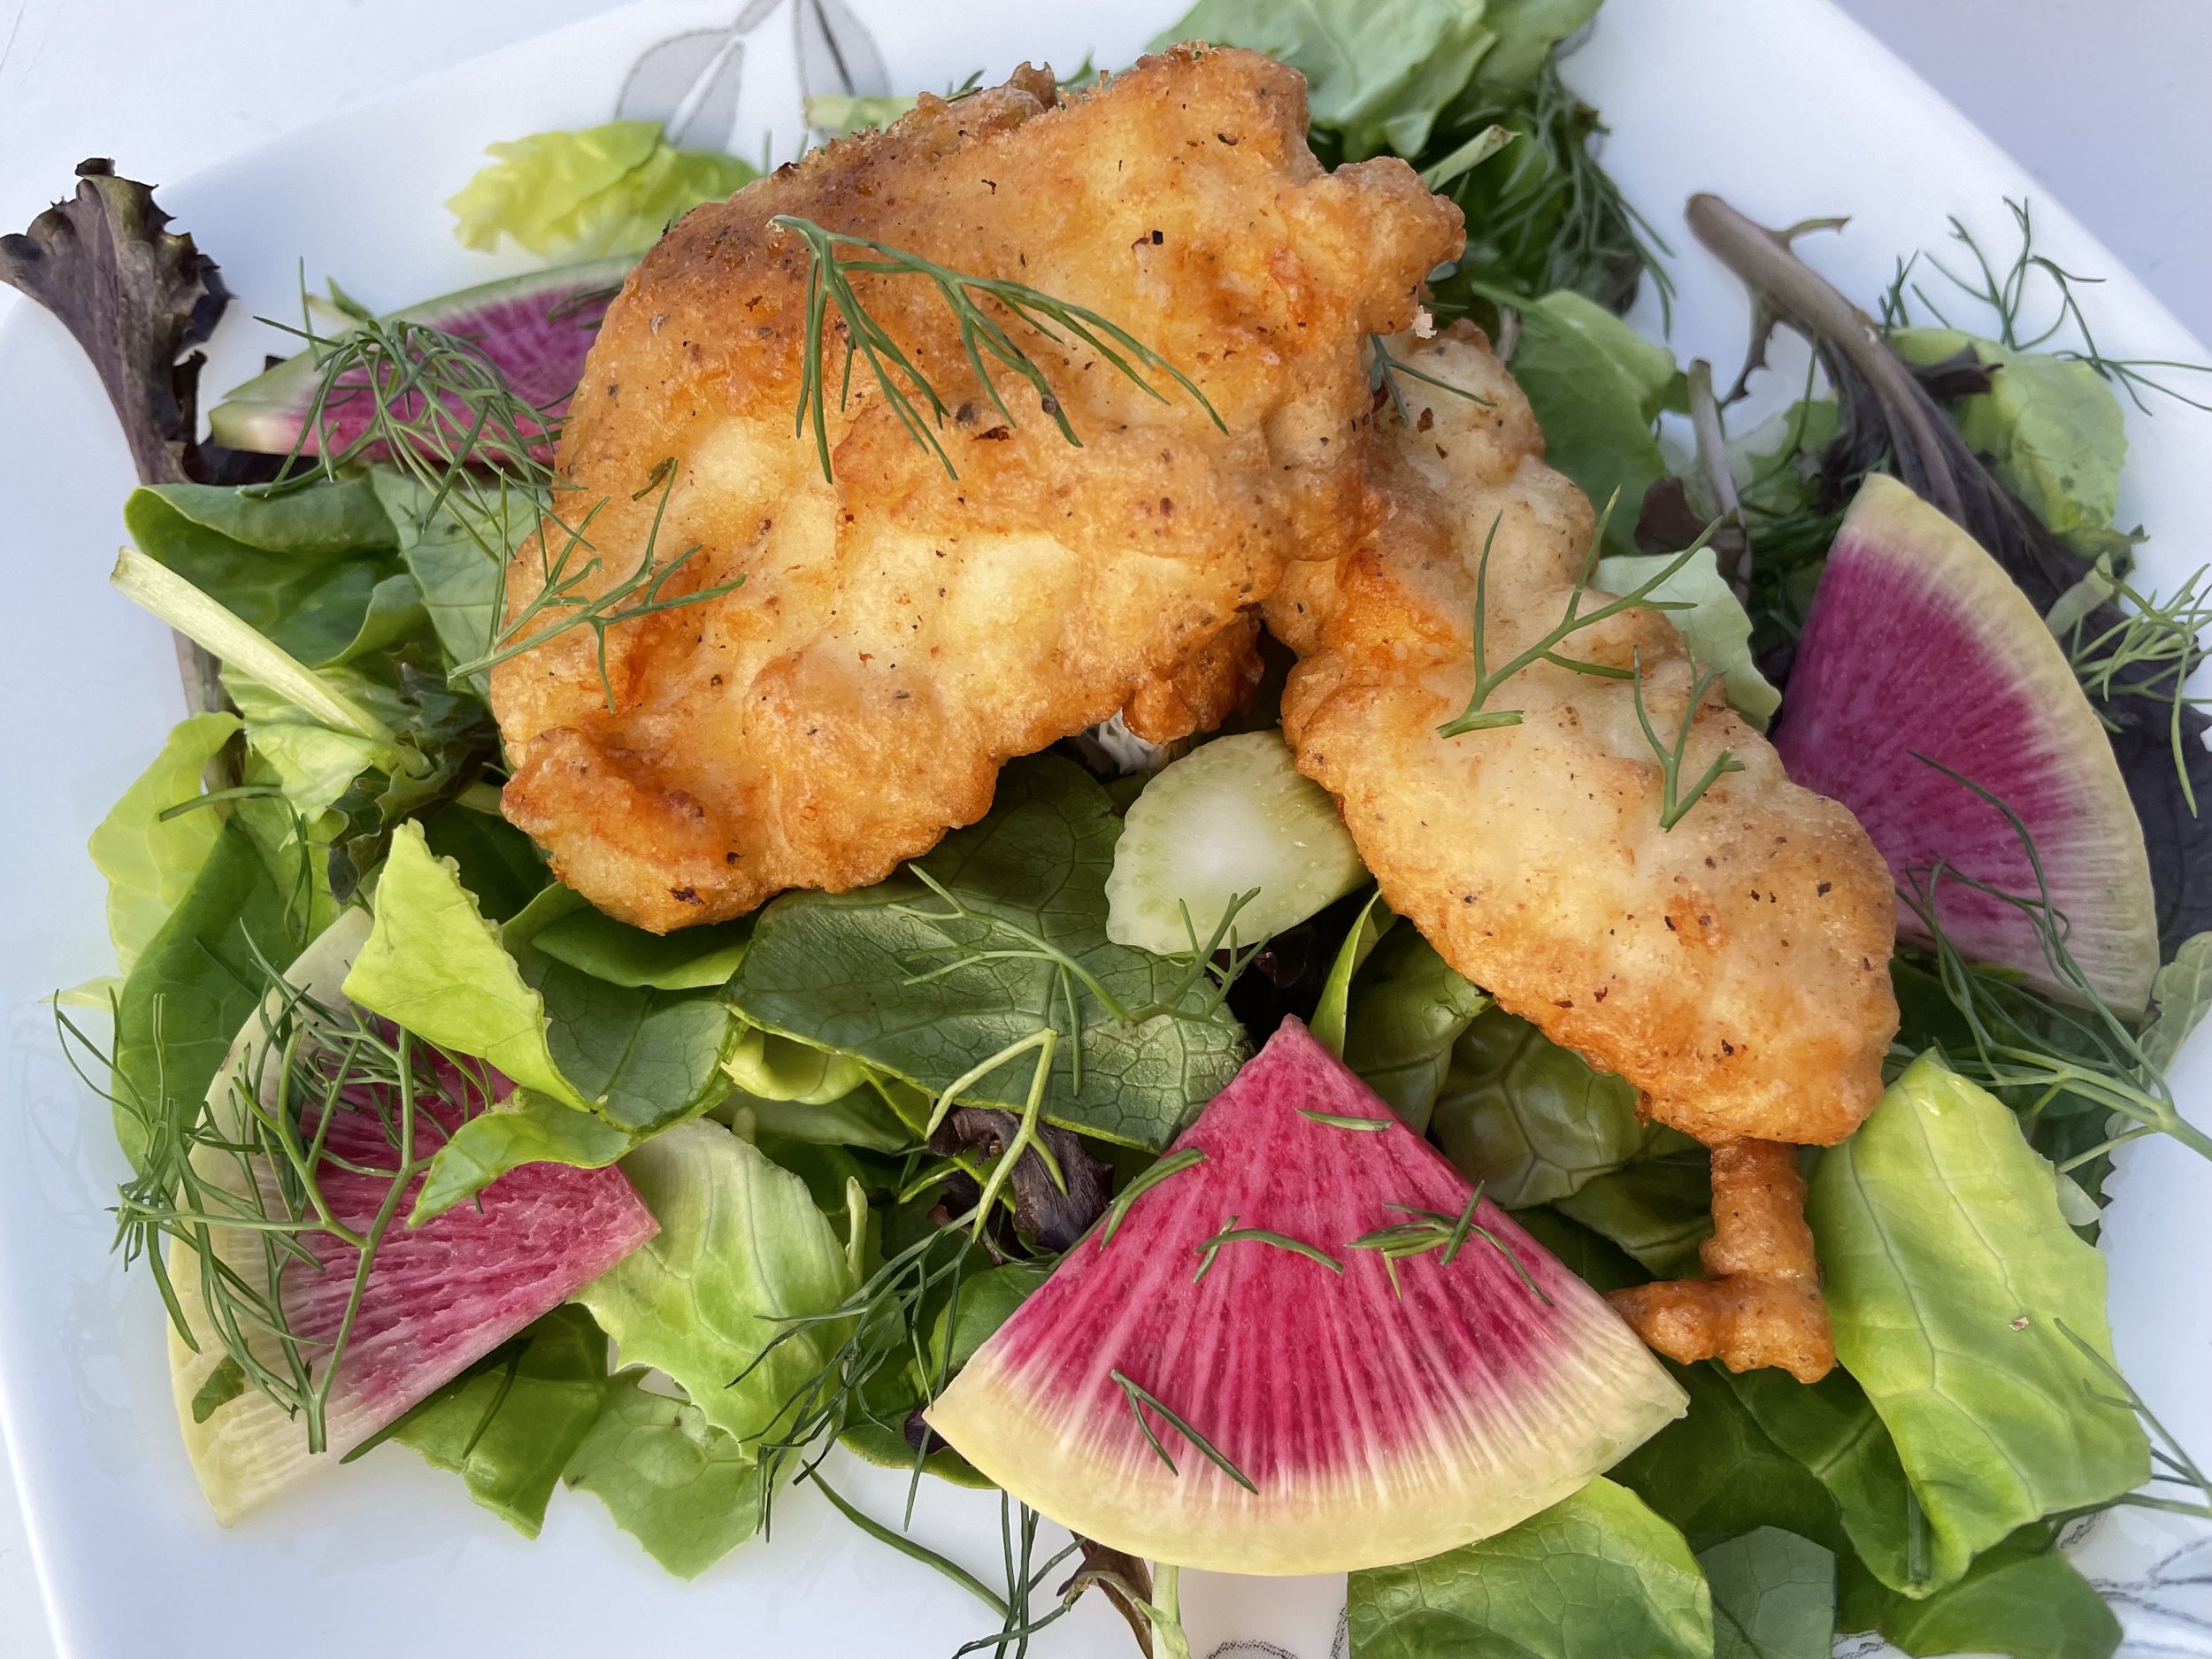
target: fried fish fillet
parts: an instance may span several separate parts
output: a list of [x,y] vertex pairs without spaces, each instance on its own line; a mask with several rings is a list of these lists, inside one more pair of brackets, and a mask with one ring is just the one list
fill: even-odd
[[[988,808],[999,764],[1127,710],[1132,728],[1161,740],[1219,717],[1252,680],[1253,608],[1295,559],[1337,560],[1369,518],[1367,335],[1407,327],[1425,275],[1461,246],[1461,218],[1394,158],[1323,171],[1307,149],[1303,81],[1256,53],[1177,49],[1071,99],[1041,70],[951,104],[932,98],[893,128],[836,143],[679,222],[626,283],[591,353],[558,453],[560,518],[585,528],[588,554],[549,526],[512,561],[507,618],[525,621],[563,551],[586,601],[696,546],[664,583],[664,599],[742,580],[736,591],[609,628],[603,680],[593,630],[578,626],[497,668],[491,690],[513,767],[504,810],[546,849],[558,874],[606,911],[656,932],[739,914],[791,886],[841,890],[874,882]],[[859,298],[943,399],[941,425],[915,399],[958,475],[951,477],[858,365],[841,408],[845,335],[833,307],[824,358],[830,482],[810,432],[798,434],[810,255],[777,214],[880,242],[964,273],[1018,280],[1111,319],[1191,378],[1210,410],[1156,371],[1153,397],[1073,339],[1015,330],[1081,442],[1071,448],[1030,387],[999,371],[1010,423],[972,370],[951,310],[921,277],[853,274]]]
[[[1478,569],[1489,547],[1484,644],[1490,665],[1506,664],[1562,619],[1594,534],[1589,503],[1541,460],[1541,437],[1522,394],[1479,334],[1463,326],[1432,342],[1397,341],[1396,355],[1488,401],[1480,404],[1406,379],[1412,425],[1379,414],[1374,448],[1386,511],[1371,537],[1340,572],[1305,574],[1270,601],[1270,623],[1310,648],[1286,688],[1283,721],[1302,771],[1333,791],[1387,903],[1415,922],[1454,967],[1554,1039],[1636,1085],[1651,1116],[1711,1144],[1746,1138],[1830,1144],[1850,1133],[1881,1094],[1880,1064],[1898,1020],[1888,975],[1894,904],[1886,866],[1847,810],[1790,782],[1770,747],[1711,689],[1694,712],[1680,780],[1685,789],[1724,748],[1738,761],[1671,830],[1662,829],[1663,770],[1636,718],[1632,683],[1538,662],[1499,687],[1485,708],[1523,710],[1522,723],[1445,738],[1436,729],[1462,712],[1475,682],[1471,648]],[[1573,635],[1561,653],[1623,671],[1640,659],[1651,723],[1671,737],[1682,718],[1693,676],[1679,634],[1662,612],[1637,609]]]

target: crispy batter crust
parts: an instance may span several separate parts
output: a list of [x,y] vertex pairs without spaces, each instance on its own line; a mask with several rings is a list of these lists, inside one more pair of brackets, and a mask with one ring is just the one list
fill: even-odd
[[[505,810],[549,852],[557,872],[612,915],[657,931],[741,913],[787,886],[841,890],[874,882],[988,808],[999,764],[1130,708],[1137,729],[1179,735],[1216,718],[1242,694],[1253,605],[1273,590],[1289,560],[1340,558],[1367,524],[1365,336],[1407,326],[1425,274],[1460,247],[1460,216],[1391,158],[1323,172],[1306,146],[1303,81],[1256,53],[1177,49],[1066,103],[1042,70],[826,149],[681,220],[630,277],[592,352],[559,452],[569,523],[593,509],[594,594],[639,569],[656,498],[633,499],[670,457],[679,470],[657,546],[663,560],[698,545],[669,591],[744,580],[735,594],[614,627],[606,643],[610,710],[588,631],[579,629],[496,670],[492,697],[515,768]],[[919,278],[855,277],[866,306],[936,386],[949,413],[939,433],[958,479],[910,435],[861,366],[840,410],[838,335],[826,350],[835,484],[825,481],[811,434],[795,434],[809,260],[802,240],[768,221],[785,213],[887,242],[962,271],[1018,280],[1110,318],[1194,378],[1226,427],[1161,376],[1157,401],[1082,349],[1018,331],[1083,442],[1065,444],[1027,385],[1002,373],[1010,425],[971,373],[952,314]],[[511,569],[511,615],[543,586],[541,548],[529,543]]]
[[[1519,389],[1472,329],[1425,342],[1398,340],[1395,354],[1489,400],[1479,405],[1407,380],[1414,425],[1377,417],[1385,511],[1375,532],[1334,579],[1288,583],[1269,603],[1271,626],[1315,643],[1287,684],[1283,721],[1302,770],[1331,789],[1387,902],[1414,921],[1453,966],[1553,1038],[1637,1085],[1652,1116],[1710,1143],[1748,1137],[1830,1144],[1851,1133],[1880,1096],[1880,1063],[1898,1018],[1888,979],[1894,901],[1884,863],[1847,809],[1791,783],[1766,741],[1727,708],[1717,686],[1696,710],[1682,776],[1686,785],[1725,747],[1744,769],[1722,778],[1671,831],[1661,829],[1662,772],[1636,719],[1630,683],[1538,663],[1500,688],[1487,707],[1524,711],[1521,724],[1444,739],[1436,728],[1460,713],[1474,685],[1471,619],[1482,549],[1490,547],[1485,643],[1491,665],[1509,661],[1562,617],[1593,534],[1593,513],[1578,490],[1541,463],[1541,437]],[[1680,720],[1692,675],[1678,634],[1661,612],[1638,610],[1578,634],[1563,648],[1577,657],[1626,671],[1640,656],[1651,720],[1664,733]]]
[[1820,1379],[1834,1364],[1833,1345],[1821,1295],[1814,1240],[1803,1216],[1807,1190],[1793,1147],[1769,1141],[1722,1141],[1712,1148],[1714,1234],[1700,1248],[1707,1279],[1647,1284],[1612,1293],[1607,1298],[1653,1348],[1681,1363],[1717,1358],[1732,1371],[1779,1366],[1807,1384]]

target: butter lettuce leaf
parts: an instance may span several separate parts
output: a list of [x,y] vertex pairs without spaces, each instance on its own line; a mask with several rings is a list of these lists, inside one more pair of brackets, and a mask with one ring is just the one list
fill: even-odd
[[159,755],[110,810],[89,839],[90,858],[108,882],[107,920],[120,972],[128,975],[138,957],[185,895],[214,848],[224,824],[219,810],[199,809],[165,819],[163,812],[199,798],[205,765],[242,727],[238,718],[227,713],[202,713],[188,718],[172,729]]
[[599,1417],[609,1391],[605,1340],[584,1309],[570,1305],[555,1310],[472,1371],[414,1409],[395,1428],[391,1437],[416,1450],[432,1466],[461,1474],[472,1498],[529,1538],[537,1537],[552,1492]]
[[2061,1212],[2047,1164],[2030,1148],[2009,1109],[1928,1055],[1909,1066],[1855,1136],[1822,1155],[1807,1209],[1826,1276],[1824,1290],[1839,1361],[1861,1384],[1890,1433],[1929,1527],[1926,1575],[1893,1586],[1920,1595],[1959,1580],[1975,1556],[2042,1516],[2103,1505],[2149,1478],[2148,1444],[2131,1409],[2114,1400],[2100,1369],[2068,1340],[2069,1330],[2110,1362],[2103,1258],[2075,1233]]
[[1495,1537],[1416,1563],[1349,1574],[1348,1625],[1353,1659],[1584,1659],[1595,1655],[1637,1655],[1641,1659],[1710,1659],[1716,1650],[1713,1616],[1704,1576],[1681,1535],[1627,1489],[1600,1476],[1571,1496]]
[[619,120],[588,128],[543,132],[487,147],[495,161],[479,171],[446,204],[456,219],[456,234],[464,245],[489,251],[504,237],[546,258],[587,258],[647,250],[676,218],[703,202],[722,199],[758,176],[758,169],[736,157],[715,152],[679,150],[664,142],[657,121]]
[[345,981],[347,996],[435,1044],[488,1062],[519,1084],[580,1110],[591,1104],[562,1073],[549,1049],[546,1007],[449,863],[432,855],[419,822],[409,821],[396,830],[375,895],[375,927]]
[[[1225,1006],[1199,1016],[1197,992],[1185,998],[1190,1012],[1125,1024],[1079,978],[1029,942],[1041,940],[1133,1011],[1165,996],[1186,977],[1183,964],[1109,941],[1104,886],[1120,824],[1104,791],[1076,764],[1040,757],[1005,768],[992,812],[978,825],[952,833],[918,864],[970,913],[960,917],[909,873],[858,893],[787,893],[764,910],[729,994],[743,1016],[764,1030],[844,1055],[933,1095],[1049,1023],[1060,1033],[1043,1110],[1052,1121],[1116,1141],[1158,1149],[1232,1078],[1247,1053],[1243,1031]],[[963,1091],[969,1103],[1022,1110],[1032,1071],[1026,1056],[1017,1056]]]
[[[1714,551],[1708,548],[1697,550],[1684,566],[1654,589],[1655,599],[1686,603],[1690,609],[1665,612],[1700,664],[1723,669],[1728,701],[1749,723],[1763,732],[1781,702],[1781,695],[1759,672],[1752,653],[1752,622],[1720,572]],[[1678,556],[1667,554],[1612,556],[1600,559],[1596,585],[1614,594],[1626,593],[1655,577]]]
[[817,1370],[837,1339],[820,1326],[806,1326],[755,1365],[790,1317],[826,1314],[857,1286],[844,1245],[816,1207],[803,1181],[718,1124],[700,1119],[666,1131],[641,1145],[620,1166],[662,1226],[659,1234],[579,1294],[627,1364],[664,1371],[685,1389],[707,1422],[734,1437],[747,1457],[756,1456],[760,1438],[778,1425],[793,1389]]
[[600,1412],[568,1466],[569,1485],[599,1497],[618,1525],[631,1535],[667,1571],[686,1579],[695,1577],[754,1533],[760,1511],[757,1461],[730,1435],[707,1421],[698,1406],[648,1390],[639,1372],[626,1372],[615,1378]]
[[511,1170],[531,1163],[556,1163],[585,1169],[600,1169],[621,1160],[642,1142],[643,1135],[612,1124],[595,1113],[580,1111],[519,1087],[495,1110],[479,1114],[457,1128],[434,1156],[408,1220],[411,1226],[420,1225],[480,1191]]

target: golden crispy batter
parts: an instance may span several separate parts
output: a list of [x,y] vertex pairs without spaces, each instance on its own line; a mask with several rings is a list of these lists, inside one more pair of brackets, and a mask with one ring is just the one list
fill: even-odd
[[1611,1293],[1608,1298],[1653,1348],[1681,1363],[1718,1358],[1732,1371],[1779,1366],[1807,1384],[1819,1379],[1834,1365],[1833,1342],[1821,1295],[1813,1237],[1803,1216],[1807,1190],[1793,1147],[1769,1141],[1722,1141],[1712,1148],[1714,1234],[1700,1248],[1706,1279],[1655,1283]]
[[[1461,712],[1475,681],[1471,652],[1477,565],[1494,528],[1485,640],[1491,664],[1507,662],[1560,619],[1593,535],[1593,514],[1582,494],[1541,463],[1541,439],[1525,399],[1478,333],[1463,328],[1431,342],[1397,341],[1396,355],[1490,400],[1481,406],[1406,379],[1413,426],[1379,416],[1375,449],[1388,512],[1333,582],[1302,578],[1270,601],[1270,626],[1314,643],[1286,689],[1283,722],[1303,771],[1331,789],[1388,904],[1413,919],[1451,964],[1553,1038],[1637,1085],[1652,1116],[1711,1143],[1747,1137],[1830,1144],[1851,1133],[1881,1094],[1880,1063],[1898,1018],[1887,976],[1894,905],[1885,864],[1847,810],[1790,783],[1770,746],[1712,691],[1696,713],[1683,777],[1694,780],[1724,746],[1742,763],[1670,831],[1661,830],[1662,771],[1635,719],[1630,683],[1539,663],[1499,689],[1487,707],[1525,711],[1523,724],[1442,739],[1435,729]],[[1650,717],[1663,733],[1675,730],[1692,679],[1678,634],[1661,612],[1638,610],[1575,635],[1568,649],[1578,657],[1626,670],[1640,650]]]
[[[670,592],[745,579],[738,593],[616,627],[608,643],[609,712],[588,631],[580,629],[497,670],[492,695],[515,771],[505,810],[549,851],[557,872],[604,910],[655,931],[735,915],[793,885],[841,890],[873,882],[988,808],[998,765],[1137,704],[1147,730],[1189,729],[1234,692],[1239,658],[1215,641],[1277,585],[1287,559],[1342,556],[1367,519],[1365,336],[1409,326],[1425,274],[1460,246],[1460,218],[1394,158],[1323,172],[1306,147],[1303,81],[1256,53],[1177,50],[1066,104],[1041,70],[950,104],[933,99],[892,129],[837,143],[681,220],[631,275],[591,354],[558,455],[571,522],[596,502],[595,594],[640,568],[655,499],[633,499],[669,457],[679,469],[658,544],[663,559],[699,544]],[[835,485],[825,482],[811,435],[795,436],[809,258],[777,213],[877,239],[962,271],[1018,280],[1112,319],[1195,380],[1226,429],[1161,376],[1159,403],[1083,350],[1023,334],[1083,443],[1071,449],[1018,380],[1000,383],[1020,423],[1009,428],[969,371],[951,314],[919,278],[855,277],[864,303],[934,383],[953,415],[941,431],[958,480],[908,434],[862,367],[841,413],[835,334],[827,357]],[[534,542],[511,568],[511,615],[543,585]]]
[[1212,729],[1248,704],[1264,670],[1257,647],[1261,621],[1256,610],[1245,611],[1170,674],[1145,681],[1135,689],[1122,713],[1132,733],[1149,742],[1164,745],[1201,731]]

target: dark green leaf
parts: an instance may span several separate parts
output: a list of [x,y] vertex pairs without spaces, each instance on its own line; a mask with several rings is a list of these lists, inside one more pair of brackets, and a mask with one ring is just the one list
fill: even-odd
[[[983,920],[944,919],[946,902],[905,875],[856,894],[787,894],[764,910],[730,993],[746,1017],[771,1031],[852,1056],[932,1094],[1048,1025],[1062,1033],[1044,1109],[1050,1119],[1092,1134],[1157,1148],[1172,1137],[1194,1109],[1225,1087],[1247,1052],[1242,1032],[1226,1009],[1125,1025],[1058,964],[1027,953],[994,960],[963,960],[975,952],[1029,949],[1002,921],[1033,933],[1097,979],[1128,1010],[1166,995],[1183,975],[1181,965],[1106,939],[1104,885],[1119,826],[1102,790],[1077,765],[1043,757],[1008,766],[992,813],[978,826],[951,833],[920,865]],[[1025,1056],[1018,1056],[964,1092],[966,1102],[1020,1111],[1031,1077]],[[1079,1042],[1069,1023],[1070,987],[1082,1023]]]
[[[115,1035],[116,1094],[150,1114],[165,1102],[196,1102],[204,1097],[226,1053],[268,987],[255,954],[271,964],[289,964],[304,944],[291,905],[251,837],[234,820],[226,823],[188,891],[139,956],[118,997]],[[125,1153],[136,1165],[145,1150],[145,1131],[132,1110],[118,1107],[115,1126]]]
[[1922,1600],[1897,1594],[1864,1573],[1847,1574],[1841,1623],[1846,1629],[1877,1629],[1907,1655],[1923,1656],[1965,1654],[2010,1655],[2012,1659],[2111,1659],[2124,1634],[2115,1615],[2092,1585],[2053,1545],[2049,1526],[2029,1527],[1981,1555],[1960,1581]]
[[1671,1278],[1697,1273],[1700,1245],[1711,1233],[1709,1159],[1694,1147],[1640,1159],[1618,1171],[1591,1179],[1579,1190],[1554,1202],[1555,1209],[1624,1248],[1655,1277]]
[[1343,1058],[1418,1134],[1426,1133],[1434,1102],[1453,1060],[1454,1043],[1488,1004],[1487,997],[1446,963],[1418,931],[1409,925],[1393,929],[1383,940],[1350,987]]
[[1596,1071],[1578,1055],[1552,1042],[1533,1025],[1494,1006],[1473,1019],[1455,1043],[1432,1118],[1436,1137],[1456,1167],[1509,1210],[1554,1202],[1582,1189],[1595,1177],[1620,1168],[1638,1153],[1646,1133],[1636,1114],[1636,1090],[1623,1079]]
[[444,1390],[409,1414],[391,1437],[412,1448],[435,1467],[461,1473],[473,1499],[528,1537],[537,1537],[549,1496],[601,1412],[609,1387],[606,1340],[584,1309],[567,1304],[528,1327],[507,1357],[477,1370],[457,1388]]
[[612,985],[672,991],[725,987],[741,964],[753,929],[753,918],[686,928],[666,935],[657,935],[622,923],[594,909],[580,908],[549,923],[534,935],[532,943],[547,956]]
[[1584,1281],[1602,1293],[1648,1282],[1653,1276],[1607,1239],[1547,1206],[1517,1211],[1514,1219],[1542,1246]]
[[1836,1560],[1832,1552],[1803,1537],[1772,1527],[1763,1527],[1698,1554],[1714,1603],[1715,1659],[1831,1659],[1835,1631]]
[[692,1578],[752,1535],[757,1524],[760,1494],[757,1464],[733,1436],[709,1424],[695,1405],[647,1390],[638,1372],[626,1372],[614,1379],[603,1408],[567,1467],[568,1483],[601,1498],[618,1526],[633,1535],[667,1571]]
[[440,858],[450,858],[458,865],[462,884],[477,896],[481,912],[488,919],[503,923],[520,910],[548,883],[546,863],[528,837],[499,817],[451,803],[426,817],[422,822],[430,850]]
[[1353,1572],[1349,1580],[1348,1624],[1352,1659],[1594,1659],[1594,1655],[1636,1655],[1636,1659],[1709,1659],[1714,1651],[1713,1621],[1704,1579],[1682,1536],[1628,1491],[1601,1476],[1578,1493],[1494,1538],[1406,1565]]
[[524,972],[545,1001],[548,1047],[562,1074],[614,1125],[625,1130],[647,1133],[696,1115],[727,1090],[719,1064],[734,1033],[727,1005],[714,993],[669,993],[618,987],[525,949]]
[[310,667],[339,662],[360,637],[379,584],[400,573],[396,534],[367,479],[353,479],[265,495],[211,485],[175,484],[134,490],[125,504],[125,523],[138,549],[174,571]]

